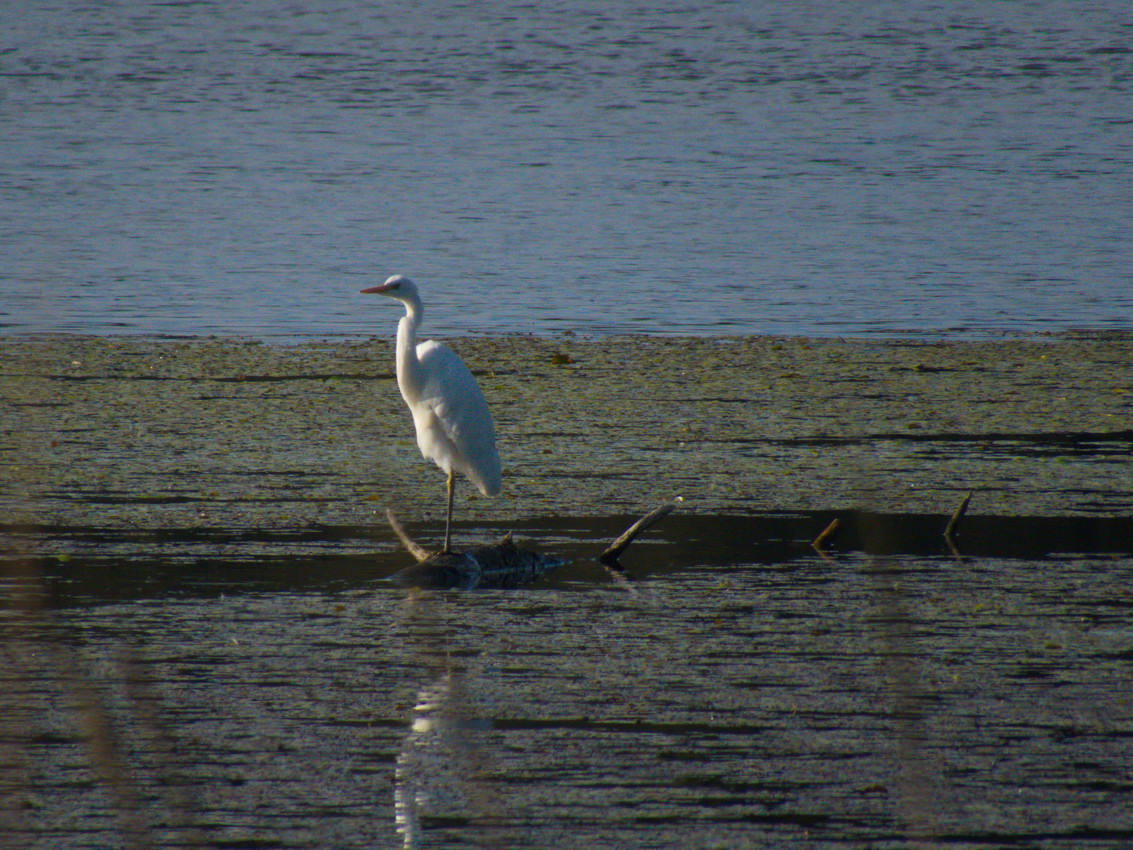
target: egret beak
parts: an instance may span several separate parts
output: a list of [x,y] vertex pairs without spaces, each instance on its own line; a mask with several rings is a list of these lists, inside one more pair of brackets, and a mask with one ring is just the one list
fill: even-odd
[[382,284],[360,290],[360,294],[382,294],[392,287],[388,284]]

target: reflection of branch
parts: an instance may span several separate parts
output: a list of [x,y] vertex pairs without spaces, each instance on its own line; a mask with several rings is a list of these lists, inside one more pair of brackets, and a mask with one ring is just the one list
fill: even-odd
[[165,707],[153,679],[134,652],[134,647],[128,643],[123,647],[122,666],[122,678],[126,694],[132,706],[139,728],[148,732],[149,748],[155,763],[155,778],[159,786],[165,789],[163,821],[181,834],[186,846],[204,846],[205,842],[197,821],[197,815],[202,809],[192,786],[178,782],[174,771],[180,750],[178,738],[163,714]]
[[[116,847],[142,848],[155,846],[154,827],[142,804],[147,803],[173,828],[184,828],[188,822],[188,805],[153,790],[161,786],[144,773],[148,755],[161,764],[164,754],[147,745],[169,731],[160,726],[160,707],[143,706],[142,694],[130,687],[143,675],[136,667],[124,674],[95,675],[88,660],[75,649],[82,643],[49,611],[46,585],[38,561],[22,552],[23,534],[10,536],[15,555],[0,566],[0,577],[9,585],[0,596],[3,628],[0,632],[0,653],[5,669],[5,685],[9,686],[0,722],[4,769],[0,774],[0,818],[5,836],[35,829],[25,811],[27,800],[41,798],[33,777],[42,770],[44,754],[36,739],[39,725],[48,721],[44,706],[57,703],[68,706],[62,720],[84,748],[83,762],[101,799],[96,814],[112,816]],[[63,804],[44,793],[44,808],[35,805],[34,818],[58,828],[70,815]]]
[[926,707],[935,693],[924,672],[925,650],[918,640],[915,617],[910,610],[910,595],[902,582],[893,580],[900,566],[895,560],[883,557],[873,557],[870,574],[875,596],[876,614],[868,619],[877,630],[882,649],[878,655],[893,742],[892,757],[895,761],[893,802],[903,823],[909,847],[928,847],[938,831],[939,807],[938,783],[943,772],[938,749],[931,737],[932,717]]
[[106,702],[84,670],[61,644],[57,644],[51,647],[59,681],[66,686],[75,702],[77,710],[77,718],[85,739],[92,766],[101,785],[109,791],[119,829],[119,836],[126,848],[141,848],[152,846],[153,836],[142,814],[140,793],[136,782],[127,767],[126,758],[119,743],[120,734],[125,730],[117,728],[107,708]]

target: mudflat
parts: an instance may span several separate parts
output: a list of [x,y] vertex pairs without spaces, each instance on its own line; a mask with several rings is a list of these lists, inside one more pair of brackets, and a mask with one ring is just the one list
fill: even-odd
[[[978,341],[854,340],[783,338],[529,337],[464,338],[450,342],[479,378],[496,420],[505,474],[504,496],[485,500],[464,482],[457,493],[461,518],[506,521],[534,516],[633,514],[680,494],[687,512],[707,514],[860,508],[896,512],[949,512],[966,490],[976,491],[971,512],[1001,515],[1112,515],[1133,512],[1133,333],[1103,333]],[[225,525],[272,528],[359,522],[386,506],[415,521],[443,517],[443,474],[420,457],[393,372],[393,343],[383,339],[284,346],[218,338],[171,339],[62,336],[0,339],[0,396],[3,400],[4,507],[9,516],[28,524],[147,527]]]

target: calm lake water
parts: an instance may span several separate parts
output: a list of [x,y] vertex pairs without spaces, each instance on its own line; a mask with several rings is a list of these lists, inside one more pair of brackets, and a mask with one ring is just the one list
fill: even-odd
[[0,329],[6,332],[221,334],[298,338],[392,332],[393,317],[356,291],[394,271],[412,274],[426,287],[430,330],[448,335],[479,331],[853,334],[901,331],[980,333],[1130,326],[1133,315],[1133,118],[1133,14],[1126,3],[828,3],[584,4],[561,0],[525,6],[379,3],[35,3],[7,17],[0,61]]
[[[1133,707],[1129,687],[1133,562],[1120,522],[973,519],[961,532],[962,557],[948,553],[940,534],[945,516],[857,516],[825,556],[806,543],[830,516],[694,517],[677,512],[629,548],[623,561],[634,581],[618,582],[592,559],[632,518],[542,519],[518,527],[572,562],[526,590],[408,591],[378,580],[409,561],[377,527],[338,528],[341,555],[255,556],[258,541],[218,530],[198,538],[156,535],[145,565],[95,553],[0,580],[0,590],[22,603],[5,612],[0,843],[11,847],[534,848],[1024,848],[1112,850],[1133,842]],[[197,547],[208,537],[214,554],[160,563],[160,552]],[[88,529],[110,548],[138,546],[138,536]],[[496,528],[462,532],[490,540]]]

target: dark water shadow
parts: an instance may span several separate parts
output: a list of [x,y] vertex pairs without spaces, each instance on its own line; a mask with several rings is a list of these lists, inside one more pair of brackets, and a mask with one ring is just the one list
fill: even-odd
[[[52,608],[145,598],[207,598],[241,593],[335,591],[377,586],[413,561],[393,540],[388,528],[378,526],[324,526],[297,530],[153,529],[128,532],[72,527],[0,530],[21,534],[28,544],[23,551],[57,550],[74,554],[33,558]],[[785,566],[816,555],[811,543],[833,518],[841,519],[840,533],[827,544],[829,554],[943,556],[951,553],[942,534],[947,516],[849,512],[773,513],[738,516],[675,513],[633,543],[622,560],[629,575],[637,581],[690,568],[732,570],[771,565]],[[972,558],[1040,560],[1061,555],[1128,555],[1133,553],[1133,517],[1016,517],[972,516],[965,519],[955,542],[961,555]],[[518,542],[565,560],[567,564],[539,580],[534,587],[583,590],[610,585],[612,575],[594,559],[635,516],[535,518],[522,523],[500,523],[460,529],[459,540],[487,542],[514,530]],[[409,534],[427,542],[435,528],[408,523]]]

